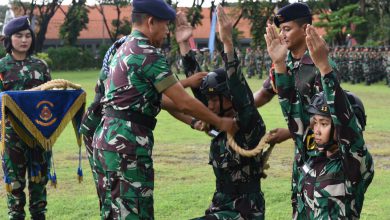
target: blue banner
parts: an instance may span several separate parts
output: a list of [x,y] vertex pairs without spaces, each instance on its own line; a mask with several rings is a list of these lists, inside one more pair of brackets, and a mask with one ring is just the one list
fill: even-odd
[[213,57],[213,53],[215,48],[215,39],[216,29],[217,15],[216,10],[214,10],[212,16],[212,20],[210,28],[210,32],[208,45],[210,52],[210,58],[212,61]]
[[38,143],[47,149],[51,148],[59,135],[66,126],[68,122],[72,120],[78,141],[81,144],[80,136],[78,132],[80,125],[82,116],[85,110],[85,101],[86,95],[83,90],[49,90],[47,91],[9,91],[0,93],[0,102],[2,110],[0,116],[2,123],[2,135],[4,135],[5,125],[5,115],[9,119],[13,128],[24,141],[29,145],[34,142]]

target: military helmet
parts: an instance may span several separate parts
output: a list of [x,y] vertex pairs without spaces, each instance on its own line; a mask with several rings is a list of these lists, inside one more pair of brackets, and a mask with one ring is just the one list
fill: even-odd
[[226,71],[222,68],[218,68],[218,69],[208,73],[203,79],[201,83],[200,90],[202,94],[207,95],[223,95],[229,98],[230,97],[229,88],[228,90],[226,79],[227,81],[227,75]]
[[[316,115],[320,115],[324,116],[331,117],[330,111],[328,105],[327,105],[324,92],[320,92],[320,93],[315,94],[312,98],[309,106],[307,110],[310,114]],[[367,117],[366,117],[365,113],[365,109],[363,103],[360,98],[351,92],[347,91],[344,90],[356,116],[360,124],[363,131],[364,131],[366,124]]]
[[310,113],[314,115],[320,115],[324,116],[331,117],[331,116],[328,105],[327,104],[325,98],[324,92],[322,92],[315,94],[311,99],[310,104],[307,110]]

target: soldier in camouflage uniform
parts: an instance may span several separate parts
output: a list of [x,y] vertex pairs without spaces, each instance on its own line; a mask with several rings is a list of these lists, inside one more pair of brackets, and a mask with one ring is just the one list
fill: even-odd
[[[260,186],[260,179],[263,175],[263,171],[261,154],[251,157],[243,157],[231,149],[227,143],[227,136],[226,132],[221,132],[213,138],[210,147],[210,160],[209,164],[212,165],[216,179],[216,189],[210,207],[206,210],[205,216],[198,219],[230,219],[234,220],[243,219],[264,219],[265,208],[265,204],[262,192]],[[252,93],[240,69],[238,57],[234,55],[234,49],[232,41],[232,26],[223,10],[222,6],[218,6],[218,12],[219,32],[223,43],[226,54],[223,55],[226,71],[221,68],[209,73],[203,80],[200,88],[203,94],[207,96],[209,109],[222,116],[233,117],[237,117],[238,121],[239,129],[234,138],[238,145],[246,149],[252,149],[257,146],[261,138],[265,133],[265,125],[254,104]]]
[[[302,3],[294,3],[281,8],[278,12],[274,20],[275,25],[280,28],[281,32],[277,34],[276,27],[272,26],[267,27],[266,41],[268,52],[273,62],[274,66],[271,72],[272,79],[280,75],[287,75],[295,80],[286,82],[290,86],[300,95],[300,100],[305,109],[309,104],[312,97],[322,89],[320,80],[321,76],[310,55],[308,50],[308,46],[305,41],[306,35],[305,29],[312,23],[312,19],[310,10],[306,4]],[[298,165],[300,160],[298,151],[304,144],[302,141],[303,131],[308,127],[310,123],[308,114],[297,115],[286,113],[285,118],[288,122],[297,120],[302,122],[302,126],[296,132],[297,127],[293,123],[288,123],[289,130],[290,134],[294,140],[295,146],[295,158],[293,162],[292,179],[292,197],[293,217],[298,218],[302,213],[306,213],[300,193],[303,186],[300,181],[301,175],[298,170]],[[278,129],[277,131],[279,137],[289,138],[284,129]],[[315,148],[309,152],[312,157],[316,157],[319,153]],[[279,34],[285,41],[280,42]],[[331,61],[333,68],[336,69],[334,62]],[[278,82],[272,80],[274,85]],[[290,94],[278,94],[287,96]],[[279,101],[283,101],[281,98]]]
[[[7,194],[8,214],[10,219],[25,219],[25,215],[24,207],[26,203],[26,196],[24,192],[26,185],[26,171],[28,178],[29,204],[29,211],[33,220],[45,220],[45,215],[47,202],[46,187],[51,159],[51,151],[46,151],[40,146],[32,148],[22,141],[11,126],[7,119],[6,123],[5,140],[5,149],[2,155],[2,164],[5,183],[11,187],[7,189]],[[31,56],[34,50],[34,33],[30,26],[30,22],[26,16],[13,19],[6,25],[4,30],[5,36],[4,43],[7,53],[5,57],[0,60],[0,91],[26,90],[37,86],[51,79],[48,67],[44,61]]]
[[[306,211],[298,214],[297,219],[359,219],[363,204],[365,193],[373,178],[374,171],[372,158],[365,145],[362,132],[365,126],[366,118],[362,102],[355,96],[342,90],[332,67],[328,61],[326,45],[311,26],[306,29],[308,47],[314,63],[319,67],[323,92],[316,94],[312,99],[308,109],[301,101],[305,99],[294,88],[294,76],[284,73],[276,75],[276,83],[281,107],[296,142],[300,142],[298,149],[300,159],[298,164],[300,176],[299,181],[302,186],[299,190],[300,200]],[[305,126],[303,120],[296,120],[308,118],[308,114],[312,116],[312,126]],[[312,157],[311,153],[316,148],[320,154],[316,157]]]
[[[168,108],[175,106],[180,110],[209,123],[229,133],[234,133],[234,121],[229,118],[221,118],[214,114],[198,101],[187,94],[169,69],[166,60],[156,48],[160,47],[168,30],[168,22],[177,16],[174,10],[162,0],[152,0],[148,1],[133,0],[132,23],[133,29],[126,41],[117,50],[110,62],[110,73],[105,84],[105,94],[101,104],[105,107],[102,120],[96,129],[93,139],[93,156],[101,165],[104,175],[103,183],[97,183],[103,185],[103,189],[99,193],[102,204],[101,219],[154,219],[153,199],[154,181],[154,173],[152,155],[154,141],[153,132],[156,122],[155,118],[160,111],[161,107]],[[167,97],[162,99],[163,94]]]
[[[95,96],[93,101],[88,108],[83,117],[80,128],[80,132],[83,136],[84,143],[86,148],[87,155],[91,168],[94,180],[98,195],[99,193],[103,189],[103,185],[97,184],[103,182],[104,174],[101,167],[93,157],[93,153],[92,142],[95,131],[101,120],[102,116],[102,111],[103,107],[100,103],[100,100],[103,98],[105,89],[104,87],[104,83],[106,80],[109,73],[109,64],[112,58],[116,51],[126,40],[127,36],[120,39],[113,44],[108,50],[105,55],[102,68],[100,72],[98,80],[95,87]],[[99,195],[99,207],[101,207],[102,203]]]

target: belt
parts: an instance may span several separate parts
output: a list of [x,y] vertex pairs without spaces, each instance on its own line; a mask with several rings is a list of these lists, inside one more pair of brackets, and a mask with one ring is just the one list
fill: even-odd
[[260,192],[260,181],[256,181],[245,183],[237,183],[227,182],[229,183],[219,182],[217,180],[216,187],[217,192],[219,192],[227,194],[239,194],[256,193]]
[[121,119],[135,123],[149,128],[153,131],[156,125],[157,121],[155,118],[154,118],[138,112],[128,110],[124,111],[116,110],[111,107],[107,107],[106,109],[105,107],[105,113],[104,113],[106,116],[113,117]]

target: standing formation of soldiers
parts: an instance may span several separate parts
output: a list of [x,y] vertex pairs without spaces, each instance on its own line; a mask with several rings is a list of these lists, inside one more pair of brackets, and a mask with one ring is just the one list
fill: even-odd
[[386,84],[390,86],[389,82],[390,78],[390,47],[369,47],[355,46],[347,48],[348,47],[337,47],[332,50],[330,54],[332,59],[335,61],[341,74],[340,76],[342,81],[347,82],[351,82],[352,84],[364,82],[367,85],[386,79]]

